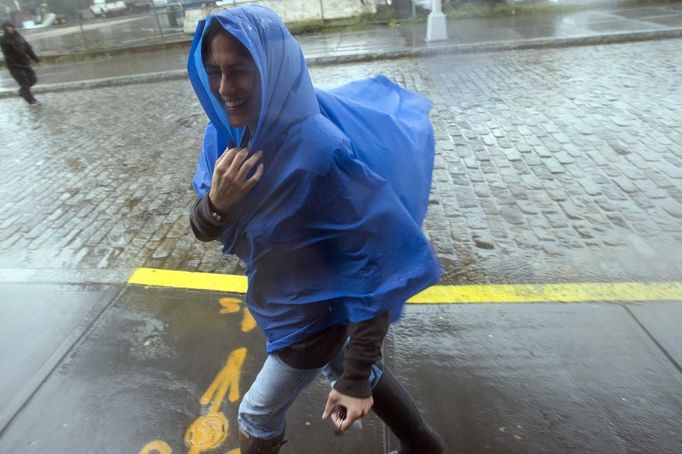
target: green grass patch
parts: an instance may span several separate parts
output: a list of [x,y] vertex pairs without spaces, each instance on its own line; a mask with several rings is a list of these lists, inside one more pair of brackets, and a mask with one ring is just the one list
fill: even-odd
[[68,53],[55,55],[47,54],[41,54],[40,56],[43,63],[54,64],[107,59],[120,55],[129,55],[159,51],[159,50],[178,49],[189,50],[191,44],[191,40],[186,40],[164,43],[157,43],[141,46],[129,48],[116,48],[97,50],[95,49],[91,50],[83,49],[79,52]]
[[516,15],[537,15],[560,14],[573,12],[586,7],[579,5],[564,5],[551,3],[543,1],[532,3],[500,3],[488,5],[470,2],[450,7],[444,10],[447,17],[453,19],[463,19],[487,17],[509,16]]
[[[475,2],[468,2],[456,5],[445,7],[443,11],[449,19],[462,19],[488,17],[520,15],[553,15],[570,13],[599,6],[600,1],[596,0],[594,4],[570,5],[551,3],[545,0],[514,3],[510,0],[506,2],[487,5]],[[655,5],[680,4],[682,0],[625,0],[615,5],[619,8]],[[603,4],[609,5],[608,1]],[[428,11],[422,14],[428,14]]]
[[366,30],[374,26],[381,25],[391,25],[396,23],[393,10],[388,9],[374,14],[367,13],[354,17],[335,19],[328,19],[324,20],[318,19],[289,22],[285,24],[292,34],[318,34],[333,33],[343,31],[349,31]]
[[620,6],[636,7],[637,6],[662,6],[670,4],[678,4],[682,3],[682,0],[627,0],[620,4]]

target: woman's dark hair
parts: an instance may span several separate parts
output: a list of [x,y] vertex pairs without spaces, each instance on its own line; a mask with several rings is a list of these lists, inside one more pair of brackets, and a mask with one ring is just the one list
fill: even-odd
[[217,18],[214,18],[204,33],[202,44],[202,60],[205,65],[210,52],[210,47],[213,40],[218,36],[223,36],[236,41],[244,50],[247,55],[250,55],[247,49],[231,34],[222,26]]

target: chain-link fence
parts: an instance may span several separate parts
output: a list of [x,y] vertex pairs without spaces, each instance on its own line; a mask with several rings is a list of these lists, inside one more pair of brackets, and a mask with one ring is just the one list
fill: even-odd
[[20,31],[39,54],[46,56],[80,53],[88,53],[106,50],[154,45],[173,42],[190,40],[191,36],[184,34],[182,27],[182,17],[184,12],[182,5],[176,4],[151,7],[147,10],[112,16],[73,19],[62,25],[42,28],[24,29]]
[[[179,0],[124,0],[94,0],[95,4],[69,17],[62,23],[37,23],[32,20],[16,21],[20,31],[39,54],[46,57],[74,54],[87,54],[134,48],[141,48],[181,42],[189,42],[198,20],[216,10],[240,6],[251,3],[261,3],[274,9],[286,22],[327,19],[353,16],[369,12],[376,12],[377,2],[373,0],[272,0],[267,1],[245,0]],[[24,27],[19,26],[23,21]]]

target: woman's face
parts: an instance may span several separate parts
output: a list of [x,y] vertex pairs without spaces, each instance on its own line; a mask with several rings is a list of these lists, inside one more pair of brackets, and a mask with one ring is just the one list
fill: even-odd
[[261,98],[260,81],[258,69],[250,54],[243,45],[233,38],[219,33],[212,41],[209,47],[210,51],[205,64],[211,90],[216,98],[221,101],[227,114],[230,125],[234,127],[248,127],[253,135],[258,122]]

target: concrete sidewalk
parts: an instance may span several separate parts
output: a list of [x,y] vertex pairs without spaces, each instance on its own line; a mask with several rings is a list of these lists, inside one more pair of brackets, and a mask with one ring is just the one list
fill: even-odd
[[[305,35],[297,37],[310,65],[329,64],[378,59],[408,57],[438,53],[471,52],[585,45],[682,37],[682,4],[649,7],[591,9],[568,14],[502,17],[448,21],[449,40],[425,44],[425,24],[380,27],[360,32],[346,32],[321,35]],[[190,37],[167,48],[161,47],[149,52],[119,54],[104,58],[79,62],[38,66],[39,83],[35,89],[36,93],[160,80],[184,78],[187,51]],[[0,73],[0,97],[16,95],[15,83],[6,70]]]
[[[578,304],[530,304],[410,305],[403,320],[391,329],[384,346],[385,362],[411,391],[425,415],[446,439],[446,453],[625,453],[634,452],[677,453],[682,443],[679,421],[682,416],[682,337],[674,321],[682,318],[682,302],[648,302],[621,304],[597,301]],[[18,330],[0,340],[5,364],[13,373],[0,376],[3,429],[0,425],[0,452],[91,454],[202,452],[238,453],[236,408],[264,360],[264,339],[240,300],[243,295],[135,286],[34,286],[30,292],[18,285],[0,284],[0,299],[19,301],[12,314],[3,309],[2,319],[11,316],[15,327],[44,325],[52,306],[59,303],[61,316],[48,332]],[[284,453],[384,454],[397,443],[376,416],[370,415],[341,437],[334,437],[332,424],[319,420],[329,387],[321,378],[291,409]]]

